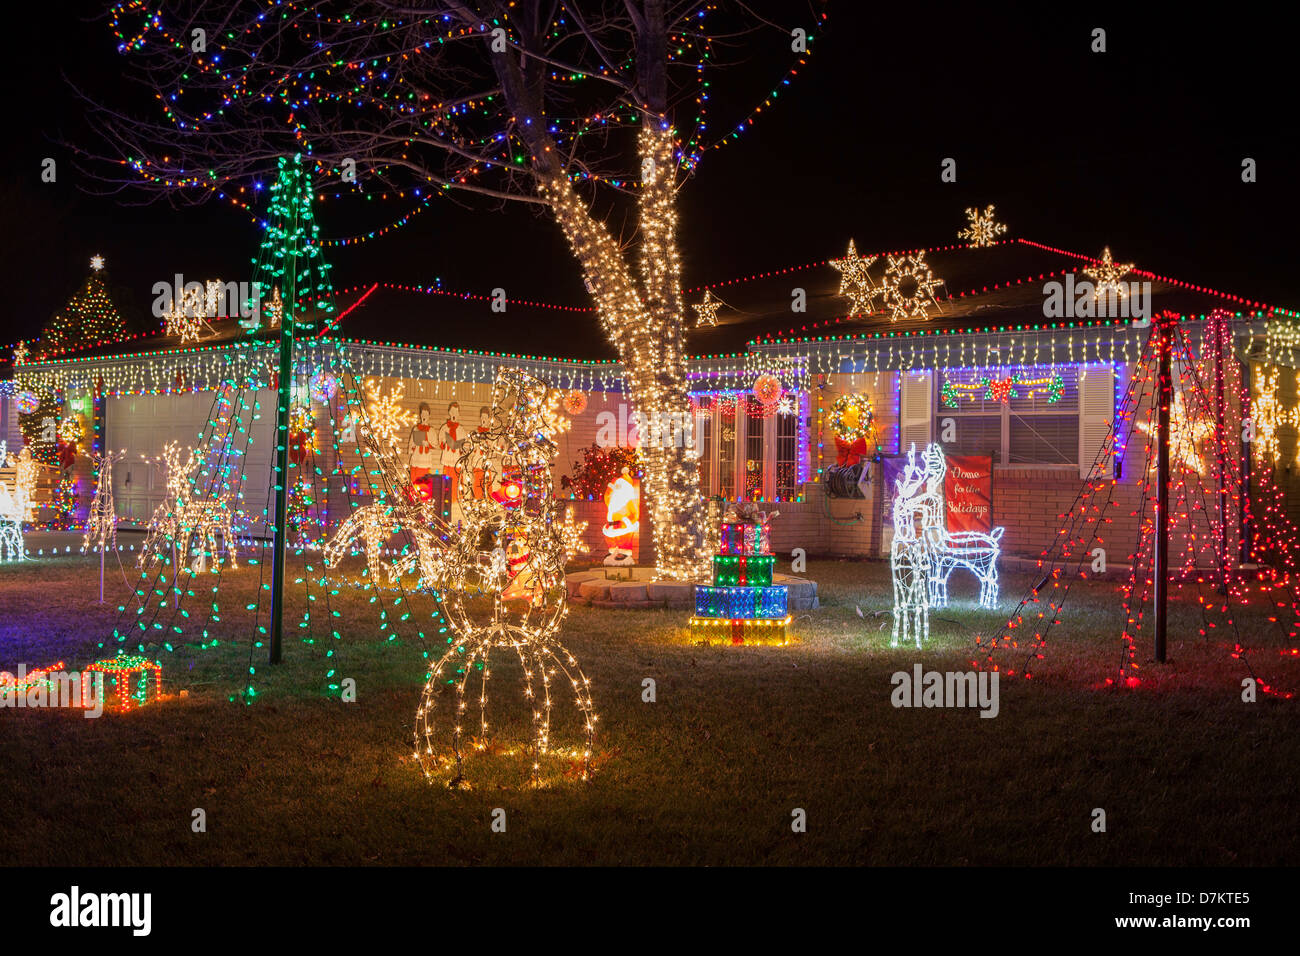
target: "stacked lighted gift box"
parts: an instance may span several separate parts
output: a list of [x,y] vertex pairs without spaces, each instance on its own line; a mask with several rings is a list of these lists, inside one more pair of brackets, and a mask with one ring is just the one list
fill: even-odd
[[772,584],[774,557],[770,550],[770,525],[766,519],[754,522],[721,523],[721,552],[713,557],[713,584],[695,586],[696,613],[690,620],[691,627],[710,641],[725,641],[732,644],[755,643],[787,643],[787,627],[791,620],[787,608],[787,587]]

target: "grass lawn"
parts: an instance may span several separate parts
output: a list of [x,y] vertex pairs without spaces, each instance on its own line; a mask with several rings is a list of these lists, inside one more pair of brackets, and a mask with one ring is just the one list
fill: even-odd
[[[1198,636],[1199,614],[1184,595],[1172,628],[1169,665],[1149,665],[1140,689],[1104,687],[1119,662],[1120,605],[1114,582],[1078,584],[1033,680],[1003,679],[998,718],[981,720],[975,710],[893,708],[890,675],[920,662],[926,669],[968,670],[976,630],[997,628],[1026,588],[1028,574],[1004,573],[1002,616],[973,607],[974,581],[953,576],[954,607],[933,612],[931,642],[923,651],[889,648],[889,567],[877,562],[813,561],[806,574],[820,584],[822,608],[795,614],[796,644],[784,647],[716,647],[692,645],[684,611],[572,609],[560,637],[590,677],[600,718],[595,779],[585,784],[552,762],[544,789],[526,787],[505,754],[475,758],[469,791],[428,784],[412,756],[412,731],[426,666],[408,620],[397,639],[387,639],[365,594],[347,589],[333,600],[344,638],[307,645],[290,636],[284,665],[269,669],[257,651],[256,704],[231,703],[245,665],[258,570],[247,566],[223,576],[217,649],[160,653],[168,699],[134,713],[89,720],[72,711],[0,709],[0,850],[10,864],[1145,864],[1296,864],[1300,859],[1293,813],[1300,772],[1294,701],[1241,702],[1242,665],[1228,655],[1228,640]],[[129,590],[111,561],[108,604],[97,604],[98,563],[78,556],[0,566],[0,670],[64,661],[70,670],[99,657]],[[494,719],[503,740],[527,720],[514,666],[503,657],[492,669]],[[1250,619],[1246,631],[1273,648],[1253,657],[1263,675],[1290,689],[1300,684],[1300,664],[1284,657],[1262,617]],[[344,703],[326,693],[324,645],[335,645],[337,674],[357,681],[357,702]],[[558,702],[553,742],[573,740],[569,697]],[[791,832],[792,809],[807,811],[807,833]],[[1107,813],[1107,833],[1091,832],[1094,807]],[[191,832],[193,809],[206,811],[207,833]],[[492,810],[506,810],[506,833],[491,832]],[[656,680],[657,702],[642,702],[642,681]],[[412,614],[428,623],[428,609],[416,600]]]

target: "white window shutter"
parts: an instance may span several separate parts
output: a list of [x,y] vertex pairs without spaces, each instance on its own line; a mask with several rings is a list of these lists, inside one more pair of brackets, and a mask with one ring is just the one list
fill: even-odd
[[905,454],[913,442],[920,450],[930,443],[933,425],[932,401],[933,381],[933,372],[918,373],[903,371],[899,373],[900,401],[900,453]]
[[[1114,418],[1114,373],[1111,367],[1079,368],[1079,469],[1081,479],[1111,476],[1113,445],[1109,438]],[[1097,458],[1104,447],[1107,455],[1102,461]]]

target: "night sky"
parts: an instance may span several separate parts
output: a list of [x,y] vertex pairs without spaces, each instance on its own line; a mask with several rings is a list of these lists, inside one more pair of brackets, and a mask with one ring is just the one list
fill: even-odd
[[[953,242],[968,205],[995,203],[1011,234],[1094,255],[1107,243],[1118,258],[1162,274],[1289,307],[1300,307],[1294,255],[1300,204],[1289,36],[1283,21],[1233,8],[1177,20],[1127,10],[1001,12],[985,3],[939,14],[918,4],[880,5],[838,0],[808,66],[741,142],[710,153],[680,197],[686,287],[842,255],[850,235],[864,252]],[[123,310],[146,320],[151,285],[179,271],[192,278],[242,278],[260,237],[247,215],[230,204],[133,206],[145,196],[89,196],[59,138],[95,144],[63,73],[111,103],[138,103],[140,94],[124,85],[114,39],[105,24],[81,22],[94,4],[49,0],[11,15],[10,35],[19,45],[9,59],[2,176],[4,316],[0,321],[0,352],[19,337],[32,337],[84,279],[91,254],[103,254]],[[425,284],[439,278],[446,289],[483,293],[498,285],[516,297],[587,306],[577,268],[552,221],[527,210],[435,203],[407,227],[382,239],[329,252],[337,287],[375,280]],[[562,355],[572,335],[598,335],[594,318],[547,321],[498,316],[513,350]],[[400,217],[410,202],[328,204],[317,211],[325,237],[354,234]],[[774,48],[767,84],[755,81],[753,65],[737,73],[738,101],[757,101],[784,70],[786,53]],[[367,337],[439,341],[438,331],[402,329],[366,329]],[[58,184],[39,182],[43,156],[60,159]],[[1090,30],[1106,27],[1109,53],[1089,53]],[[940,160],[957,158],[958,183],[940,182]],[[1258,183],[1241,183],[1241,159],[1258,161]]]

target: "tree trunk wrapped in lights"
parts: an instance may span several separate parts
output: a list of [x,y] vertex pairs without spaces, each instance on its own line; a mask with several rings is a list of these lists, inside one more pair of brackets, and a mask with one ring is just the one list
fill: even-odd
[[641,435],[647,502],[653,528],[657,570],[665,577],[687,580],[700,574],[709,555],[703,549],[704,506],[693,465],[688,459],[682,429],[672,425],[690,422],[686,374],[675,201],[674,137],[670,128],[646,124],[638,137],[644,181],[639,203],[641,241],[638,259],[640,283],[634,278],[617,243],[602,224],[595,221],[566,176],[556,173],[540,187],[583,270],[604,328],[618,351],[625,369],[629,398],[646,426]]
[[[323,15],[318,5],[283,0],[267,18],[264,0],[196,0],[180,15],[169,9],[119,3],[112,22],[129,71],[155,92],[167,113],[165,123],[146,121],[85,96],[108,148],[99,177],[116,186],[142,186],[161,196],[232,197],[259,186],[288,144],[307,144],[317,181],[369,182],[424,207],[445,191],[549,207],[578,260],[605,331],[623,363],[629,400],[648,425],[642,444],[657,569],[668,578],[688,578],[707,567],[706,529],[695,471],[681,437],[689,420],[675,193],[707,151],[734,141],[805,65],[813,34],[825,19],[824,0],[782,5],[783,25],[743,4],[700,4],[662,0],[595,0],[559,5],[547,0],[446,0],[416,5],[370,0],[346,3],[347,16]],[[721,51],[761,31],[761,49],[790,51],[780,58],[782,77],[757,98],[726,102],[712,73]],[[612,200],[638,222],[637,249],[628,254],[595,214]],[[221,56],[199,55],[175,38],[200,31],[221,39]],[[360,243],[391,228],[345,240]]]

